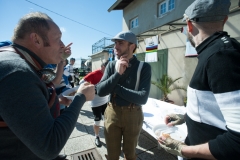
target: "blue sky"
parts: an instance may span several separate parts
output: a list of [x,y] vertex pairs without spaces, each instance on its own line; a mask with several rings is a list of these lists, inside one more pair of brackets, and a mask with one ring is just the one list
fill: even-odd
[[[68,43],[73,42],[72,49],[72,56],[70,57],[75,57],[76,59],[85,58],[89,58],[88,56],[92,54],[92,45],[101,39],[105,37],[112,37],[122,30],[122,10],[113,11],[109,12],[107,11],[117,0],[0,0],[0,41],[11,40],[12,35],[15,27],[21,17],[26,14],[30,12],[38,11],[43,12],[49,15],[55,22],[60,28],[63,34],[62,39],[65,45],[70,44]],[[61,17],[63,16],[67,17],[68,18]],[[60,17],[58,14],[62,15]],[[70,19],[75,21],[68,20]]]

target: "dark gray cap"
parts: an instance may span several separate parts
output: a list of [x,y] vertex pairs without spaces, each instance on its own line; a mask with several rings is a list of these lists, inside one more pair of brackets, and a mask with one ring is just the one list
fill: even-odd
[[183,21],[185,21],[188,19],[197,22],[204,22],[219,21],[224,20],[224,19],[229,13],[229,8],[231,4],[230,0],[195,0],[185,11]]
[[121,40],[128,41],[129,42],[137,45],[137,39],[135,34],[130,31],[123,31],[119,33],[117,35],[111,39],[114,43],[115,41],[116,40]]

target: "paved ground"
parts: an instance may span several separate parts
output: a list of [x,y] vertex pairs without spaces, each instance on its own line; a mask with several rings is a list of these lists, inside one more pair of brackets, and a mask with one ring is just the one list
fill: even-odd
[[[93,117],[91,108],[89,104],[89,102],[86,102],[83,107],[79,115],[79,117],[75,128],[61,153],[68,155],[67,160],[71,160],[71,155],[81,152],[85,150],[91,149],[96,147],[97,151],[101,155],[103,160],[105,160],[106,159],[104,155],[107,154],[106,147],[103,130],[103,122],[101,122],[101,125],[100,138],[103,143],[103,146],[99,148],[95,146],[94,141],[95,137],[92,125],[93,125]],[[137,148],[136,149],[136,153],[138,157],[137,160],[177,160],[177,157],[170,154],[169,154],[162,149],[158,149],[158,146],[156,140],[146,132],[142,130]],[[124,159],[122,158],[124,157],[120,156],[120,160]]]

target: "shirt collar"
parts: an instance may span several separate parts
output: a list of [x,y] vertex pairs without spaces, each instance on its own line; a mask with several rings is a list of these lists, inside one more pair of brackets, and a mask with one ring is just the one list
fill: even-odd
[[40,60],[42,59],[35,54],[35,53],[24,47],[15,43],[13,43],[12,46],[19,48],[25,51],[31,56],[40,64],[43,69],[45,65],[46,67],[47,64],[42,60]]
[[137,60],[136,56],[133,55],[133,57],[129,59],[129,62],[133,63],[133,62]]
[[212,35],[206,39],[200,44],[196,47],[196,48],[198,55],[212,42],[220,37],[225,36],[230,36],[226,33],[228,32],[221,31],[220,32],[216,32]]

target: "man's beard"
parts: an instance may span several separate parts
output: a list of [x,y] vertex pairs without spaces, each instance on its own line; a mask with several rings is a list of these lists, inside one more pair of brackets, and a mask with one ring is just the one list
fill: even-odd
[[190,32],[187,32],[187,37],[191,45],[195,48],[196,45],[193,39],[193,36],[188,33]]
[[122,55],[123,56],[126,56],[127,57],[129,53],[129,49],[127,49],[123,52],[122,53],[121,55],[117,55],[117,58],[120,59]]

